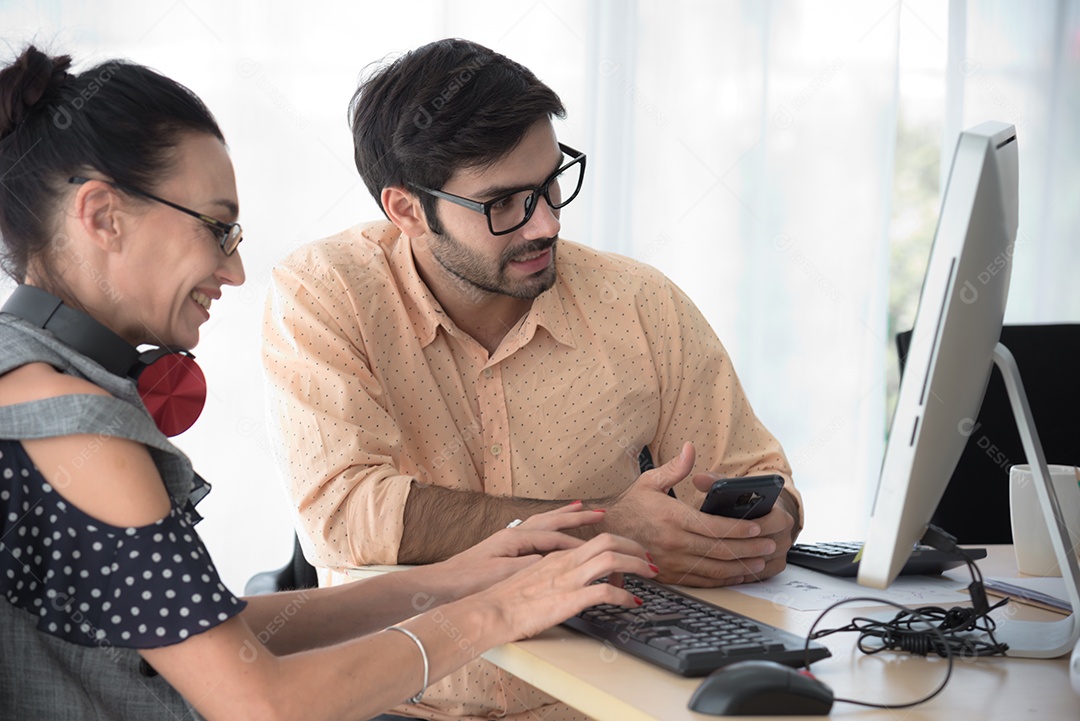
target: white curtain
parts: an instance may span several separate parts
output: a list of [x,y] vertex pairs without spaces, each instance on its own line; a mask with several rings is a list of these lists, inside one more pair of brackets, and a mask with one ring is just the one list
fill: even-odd
[[631,117],[633,143],[623,143],[616,153],[631,148],[622,189],[596,182],[594,191],[622,196],[596,208],[589,243],[604,238],[609,217],[630,216],[628,238],[616,237],[614,248],[657,265],[685,289],[704,312],[728,348],[754,407],[787,448],[799,484],[807,494],[808,531],[857,537],[866,513],[866,494],[882,453],[889,204],[897,94],[898,7],[889,3],[640,3],[638,7],[633,56],[600,81],[613,84],[612,100],[624,106],[615,116]]
[[[990,118],[1016,122],[1021,142],[1021,234],[1010,302],[1011,320],[1078,320],[1080,296],[1071,290],[1080,163],[1077,128],[1080,11],[1067,1],[1038,3],[841,1],[553,0],[513,3],[496,0],[280,3],[191,0],[165,4],[118,0],[0,3],[0,35],[11,58],[29,40],[87,63],[121,55],[157,68],[196,90],[218,116],[231,148],[240,189],[247,284],[216,303],[197,354],[212,384],[208,407],[196,427],[177,440],[214,486],[200,529],[228,584],[239,591],[252,573],[283,565],[291,553],[291,519],[265,429],[259,354],[260,318],[271,266],[293,247],[380,215],[354,170],[345,108],[365,65],[445,35],[469,37],[528,65],[560,94],[570,112],[559,138],[590,155],[586,192],[564,213],[564,236],[649,262],[663,270],[696,301],[727,346],[756,409],[789,451],[808,511],[807,538],[858,538],[868,513],[886,434],[890,335],[912,317],[930,237],[910,230],[908,196],[897,191],[907,173],[951,154],[958,130]],[[897,234],[914,235],[914,290],[897,296]],[[934,128],[911,147],[907,127]],[[922,184],[939,193],[938,176]]]
[[1080,3],[1064,1],[1019,4],[1000,0],[970,4],[954,1],[950,7],[949,48],[949,89],[945,128],[946,138],[955,136],[961,129],[991,117],[1016,124],[1020,153],[1020,221],[1005,322],[1075,321],[1080,318],[1080,294],[1075,290],[1080,261],[1080,95]]

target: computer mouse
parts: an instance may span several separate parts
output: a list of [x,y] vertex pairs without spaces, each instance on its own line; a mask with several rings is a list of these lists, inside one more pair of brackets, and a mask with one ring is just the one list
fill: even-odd
[[688,705],[691,710],[711,715],[828,715],[834,700],[832,689],[808,674],[772,661],[751,661],[747,660],[724,666],[705,678],[692,696]]

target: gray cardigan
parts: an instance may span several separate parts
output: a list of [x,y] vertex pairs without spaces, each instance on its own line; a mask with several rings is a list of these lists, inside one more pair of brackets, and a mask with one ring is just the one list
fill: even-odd
[[[201,718],[161,676],[148,674],[137,651],[108,645],[80,646],[36,630],[37,617],[0,599],[0,719],[93,719],[107,721]],[[101,366],[56,340],[52,335],[8,314],[0,314],[0,375],[32,362],[44,362],[67,374],[86,379],[112,393],[112,397],[93,395],[66,396],[0,407],[0,438],[20,440],[75,434],[100,434],[106,427],[110,436],[124,437],[146,445],[171,495],[182,507],[196,495],[197,485],[190,460],[158,430],[138,395],[133,380],[109,374]]]

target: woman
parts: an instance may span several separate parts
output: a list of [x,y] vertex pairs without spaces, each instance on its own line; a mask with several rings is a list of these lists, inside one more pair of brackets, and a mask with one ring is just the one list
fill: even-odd
[[504,531],[445,563],[329,589],[237,599],[221,584],[192,525],[199,519],[191,504],[201,493],[189,462],[155,426],[132,382],[110,354],[143,344],[191,348],[223,287],[244,282],[233,170],[215,119],[189,90],[141,66],[112,61],[73,76],[67,56],[51,58],[31,47],[0,73],[0,221],[7,271],[21,284],[0,317],[0,580],[7,602],[0,602],[0,718],[184,718],[190,704],[206,719],[367,718],[406,699],[418,700],[427,685],[494,645],[532,635],[595,603],[641,603],[620,587],[592,582],[611,573],[656,574],[640,545],[605,534],[585,543],[555,531],[597,522],[603,516],[575,504]]

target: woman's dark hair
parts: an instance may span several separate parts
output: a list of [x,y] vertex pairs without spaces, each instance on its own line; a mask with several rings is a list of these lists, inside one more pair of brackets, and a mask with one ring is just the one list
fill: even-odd
[[[420,47],[379,68],[360,85],[349,104],[357,169],[372,195],[381,206],[381,190],[391,186],[441,188],[456,171],[492,164],[513,150],[535,123],[546,118],[566,116],[560,98],[527,68],[481,45],[461,39],[445,39]],[[425,193],[418,193],[432,232],[441,233],[435,210],[435,199]]]
[[68,178],[93,168],[115,182],[150,191],[162,183],[173,163],[172,151],[186,132],[208,133],[223,141],[223,136],[212,114],[197,96],[187,88],[143,66],[119,60],[110,60],[77,74],[69,74],[70,56],[50,57],[31,45],[12,63],[0,70],[0,232],[4,247],[0,263],[7,274],[20,283],[25,277],[29,263],[47,250],[54,232],[57,203],[69,187]]

